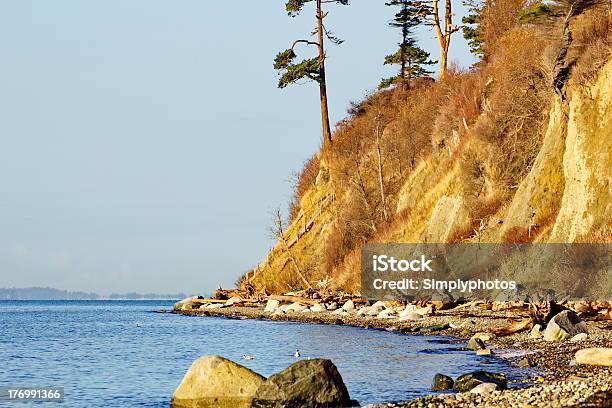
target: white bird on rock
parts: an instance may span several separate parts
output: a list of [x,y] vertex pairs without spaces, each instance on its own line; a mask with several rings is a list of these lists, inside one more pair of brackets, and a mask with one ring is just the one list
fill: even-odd
[[294,357],[297,358],[299,358],[301,355],[299,351],[299,350],[296,349],[295,354],[294,352]]
[[252,360],[256,358],[252,355],[242,355],[242,358],[245,360]]

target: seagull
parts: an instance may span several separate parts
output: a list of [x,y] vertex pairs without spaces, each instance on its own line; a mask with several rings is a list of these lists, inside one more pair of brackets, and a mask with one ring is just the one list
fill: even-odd
[[297,348],[294,354],[294,357],[297,358],[299,358],[301,355],[298,349]]
[[242,358],[245,360],[252,360],[256,358],[252,355],[242,355]]

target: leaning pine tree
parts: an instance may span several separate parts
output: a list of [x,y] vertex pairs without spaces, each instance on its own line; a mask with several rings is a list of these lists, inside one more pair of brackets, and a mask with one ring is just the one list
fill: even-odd
[[391,6],[400,7],[393,20],[389,22],[389,26],[401,29],[401,41],[399,44],[399,49],[393,54],[386,56],[384,63],[386,65],[399,65],[399,71],[397,75],[383,79],[379,86],[381,89],[386,88],[398,82],[407,82],[414,78],[425,76],[433,73],[427,70],[426,66],[435,64],[436,62],[429,59],[430,55],[424,50],[418,46],[412,30],[417,26],[423,23],[424,18],[429,14],[429,7],[418,1],[410,0],[392,0],[385,4]]
[[[316,41],[305,39],[296,40],[290,48],[277,54],[274,63],[274,68],[279,71],[280,77],[277,87],[282,88],[304,79],[314,81],[319,84],[323,138],[324,142],[331,143],[331,131],[329,117],[325,66],[325,47],[324,40],[327,39],[331,42],[338,45],[344,42],[335,36],[325,27],[324,20],[329,13],[323,11],[322,3],[335,3],[348,6],[350,0],[287,0],[286,9],[290,17],[294,17],[298,15],[307,3],[315,1],[315,14],[317,25],[312,34],[316,36]],[[317,48],[318,56],[296,62],[297,55],[294,50],[298,45],[313,46]]]

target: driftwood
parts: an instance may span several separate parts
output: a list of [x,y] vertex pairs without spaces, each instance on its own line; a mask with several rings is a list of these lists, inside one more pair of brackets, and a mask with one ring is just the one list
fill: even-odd
[[207,303],[218,303],[223,304],[227,301],[225,300],[210,298],[193,298],[192,302],[195,303],[202,303],[200,304]]
[[297,296],[287,295],[271,295],[267,297],[270,300],[277,300],[280,302],[289,302],[293,303],[295,302],[307,305],[313,305],[320,302],[320,300],[310,299],[305,298]]
[[530,329],[533,325],[533,319],[528,318],[520,321],[513,322],[508,326],[491,330],[491,332],[497,336],[505,336],[509,335]]

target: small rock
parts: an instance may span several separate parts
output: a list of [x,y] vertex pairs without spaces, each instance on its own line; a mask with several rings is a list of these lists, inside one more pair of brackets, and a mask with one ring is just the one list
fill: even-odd
[[584,333],[579,333],[570,339],[571,342],[577,342],[586,341],[588,338],[588,334]]
[[286,310],[285,308],[285,312],[293,312],[297,313],[301,312],[305,309],[307,309],[307,307],[297,302],[292,303]]
[[393,309],[383,309],[377,316],[377,318],[384,319],[394,318],[395,317],[394,314],[395,313]]
[[224,305],[217,303],[215,304],[208,304],[210,305],[206,306],[206,309],[217,309],[222,307]]
[[575,359],[578,364],[594,365],[603,366],[612,366],[612,348],[589,348],[580,350],[576,354]]
[[450,377],[439,373],[434,375],[432,386],[432,390],[435,391],[440,391],[452,389],[454,384],[454,380]]
[[366,314],[368,316],[377,316],[384,308],[379,306],[375,307],[376,306],[371,306]]
[[522,368],[526,368],[533,367],[533,363],[529,358],[525,357],[523,358],[521,358],[518,363],[518,366]]
[[355,309],[355,307],[353,301],[349,299],[342,307],[342,309],[348,312],[354,311]]
[[505,375],[484,371],[475,371],[460,376],[455,382],[453,389],[456,392],[466,392],[483,383],[496,383],[502,390],[507,388],[507,380]]
[[241,297],[235,296],[236,297],[232,297],[226,301],[224,305],[227,307],[231,306],[235,304],[243,302],[243,300]]
[[316,313],[323,312],[327,309],[321,303],[317,303],[311,307],[310,310],[313,312],[318,312]]
[[336,302],[332,302],[328,304],[327,304],[326,308],[331,311],[332,310],[336,310],[338,307]]
[[478,351],[476,350],[481,350],[486,349],[486,346],[484,342],[480,337],[474,336],[470,338],[470,339],[467,346],[468,349]]
[[330,314],[335,315],[348,315],[349,313],[343,309],[341,308],[335,310]]
[[264,309],[264,312],[272,313],[273,312],[279,307],[280,303],[278,300],[277,300],[269,299],[271,300],[268,300]]
[[365,306],[361,308],[357,311],[357,315],[360,316],[368,315],[366,314],[369,313],[370,309],[370,307]]
[[535,324],[532,329],[529,336],[532,339],[538,339],[542,337],[542,333],[541,332],[542,326],[539,324]]
[[[400,314],[400,321],[414,321],[422,319],[423,317],[422,315],[413,311],[406,313],[402,312],[402,314]],[[403,313],[403,317],[402,315]]]
[[579,333],[586,333],[588,332],[586,323],[574,312],[569,310],[564,310],[553,317],[548,324],[543,334],[545,341],[563,341]]
[[490,349],[486,348],[485,349],[481,349],[476,351],[476,354],[480,356],[485,355],[492,355],[493,353],[494,352]]
[[272,316],[278,316],[285,315],[285,312],[280,308],[276,309],[271,315]]
[[386,308],[386,306],[384,302],[382,301],[377,301],[370,307],[375,308]]
[[419,308],[415,310],[415,312],[423,316],[425,316],[429,315],[433,313],[433,311],[432,307],[426,307],[422,308]]
[[482,383],[468,391],[471,393],[481,395],[487,395],[493,392],[493,391],[497,391],[500,389],[499,388],[498,384],[494,383]]

